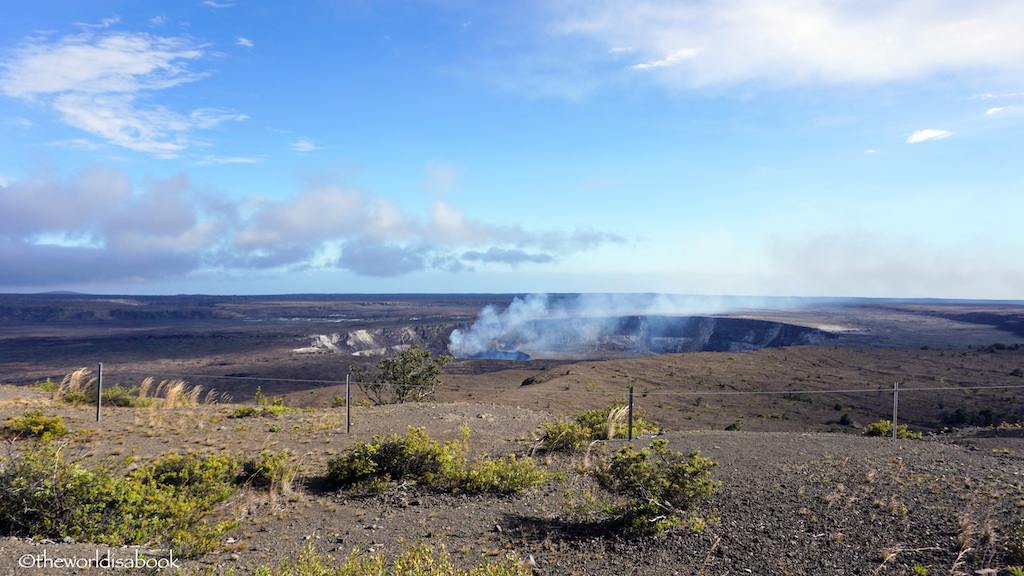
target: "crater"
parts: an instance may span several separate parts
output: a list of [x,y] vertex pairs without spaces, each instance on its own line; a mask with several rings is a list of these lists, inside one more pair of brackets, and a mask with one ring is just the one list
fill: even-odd
[[385,356],[416,345],[440,354],[449,354],[459,358],[527,361],[531,359],[606,359],[701,351],[743,351],[761,348],[814,344],[839,337],[835,333],[818,328],[774,321],[730,317],[637,315],[633,316],[530,320],[481,337],[467,338],[474,328],[467,325],[443,324],[356,330],[345,333],[312,336],[309,346],[296,349],[296,353],[339,353],[362,357]]

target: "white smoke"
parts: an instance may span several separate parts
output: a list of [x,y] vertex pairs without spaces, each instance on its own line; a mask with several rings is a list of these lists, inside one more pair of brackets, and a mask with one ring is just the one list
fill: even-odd
[[718,314],[738,309],[764,307],[768,302],[763,298],[698,296],[654,294],[591,294],[563,295],[531,294],[522,298],[518,297],[503,311],[492,305],[485,307],[479,314],[475,323],[465,330],[457,329],[450,334],[449,352],[458,357],[474,357],[494,351],[501,352],[519,351],[532,354],[555,349],[568,343],[592,342],[604,335],[619,318],[625,316],[684,316]]

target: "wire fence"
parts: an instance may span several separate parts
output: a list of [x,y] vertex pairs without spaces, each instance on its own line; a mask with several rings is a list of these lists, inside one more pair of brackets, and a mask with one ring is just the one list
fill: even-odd
[[[686,397],[690,396],[787,395],[810,394],[834,394],[893,393],[893,387],[873,387],[867,388],[762,390],[713,390],[691,391],[648,391],[641,393],[646,396]],[[384,382],[347,380],[289,378],[273,377],[236,376],[185,373],[148,372],[116,369],[114,373],[118,375],[137,376],[156,376],[170,378],[228,380],[336,385],[344,385],[348,382],[355,384],[385,384]],[[948,391],[1024,389],[1024,384],[1019,385],[977,385],[908,387],[900,384],[899,392],[934,391]],[[628,391],[629,386],[625,386],[618,390],[543,390],[544,394],[595,395],[622,395]],[[518,386],[501,388],[473,387],[472,391],[505,392],[513,390],[529,391],[529,386]],[[464,391],[466,386],[452,386],[440,384],[430,386],[438,390]],[[110,367],[103,368],[109,373]]]
[[[640,394],[644,397],[650,397],[761,396],[792,396],[822,394],[891,394],[893,398],[892,411],[892,439],[896,441],[900,393],[954,391],[988,391],[1024,389],[1024,384],[1016,385],[905,386],[896,380],[891,387],[849,388],[834,389],[828,388],[773,390],[711,390],[689,391],[645,391]],[[114,369],[113,374],[120,376],[151,377],[162,377],[185,380],[217,380],[311,384],[334,386],[345,385],[346,433],[351,431],[351,388],[353,384],[362,389],[376,385],[386,385],[390,383],[377,381],[355,381],[349,373],[343,380],[269,377],[161,372],[148,372]],[[631,417],[634,409],[634,385],[615,390],[572,390],[533,389],[533,391],[549,394],[616,396],[628,395],[628,406]],[[96,406],[96,420],[100,422],[104,369],[109,376],[111,369],[98,362],[98,390]],[[513,390],[531,392],[529,386],[520,386],[504,388],[472,387],[472,392],[508,392]],[[466,388],[462,386],[452,386],[439,383],[427,385],[433,390],[461,391]],[[630,440],[632,437],[632,426],[630,426]]]

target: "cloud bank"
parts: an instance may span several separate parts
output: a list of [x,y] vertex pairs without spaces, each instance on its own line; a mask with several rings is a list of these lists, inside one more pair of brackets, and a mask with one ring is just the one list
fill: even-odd
[[[579,87],[621,82],[650,81],[680,89],[754,82],[774,86],[875,84],[967,75],[1015,81],[1024,70],[1024,4],[1014,0],[969,3],[958,0],[916,0],[901,2],[837,2],[830,0],[726,0],[710,2],[699,0],[577,0],[543,5],[548,17],[542,29],[549,41],[533,46],[536,68],[521,70],[531,89],[547,87],[550,92],[564,91],[576,97]],[[572,56],[559,58],[554,51]]]
[[41,286],[107,281],[138,282],[185,278],[192,274],[214,271],[237,274],[291,270],[345,270],[361,276],[394,277],[425,270],[464,272],[485,268],[551,264],[575,253],[625,241],[618,234],[581,228],[572,231],[528,230],[517,226],[495,225],[473,218],[451,203],[436,200],[424,214],[414,213],[387,199],[356,188],[327,185],[312,186],[280,201],[254,196],[231,202],[197,189],[183,173],[166,180],[152,180],[135,187],[121,171],[97,167],[68,178],[59,178],[43,167],[30,178],[0,182],[0,287]]

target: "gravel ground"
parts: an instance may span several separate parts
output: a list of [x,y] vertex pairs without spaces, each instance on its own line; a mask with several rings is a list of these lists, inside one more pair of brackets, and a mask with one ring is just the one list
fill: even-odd
[[[377,433],[403,432],[408,426],[425,426],[432,437],[442,441],[455,438],[464,423],[472,429],[471,451],[495,455],[532,452],[532,436],[548,414],[509,407],[471,404],[416,404],[355,410],[353,434],[344,434],[340,411],[296,412],[271,421],[251,419],[243,425],[224,419],[229,407],[157,412],[112,408],[98,424],[88,409],[64,407],[46,411],[64,415],[73,429],[86,429],[77,442],[84,453],[115,454],[133,450],[141,460],[168,451],[194,450],[251,454],[263,449],[288,450],[306,470],[305,484],[291,498],[241,492],[225,504],[243,523],[225,537],[225,551],[198,559],[176,560],[183,573],[248,573],[257,567],[295,558],[305,546],[339,559],[355,548],[395,555],[414,542],[445,545],[455,563],[470,567],[484,558],[513,553],[535,564],[534,573],[546,575],[777,574],[970,574],[987,567],[1004,571],[1009,561],[1003,550],[1011,537],[1003,529],[1024,517],[1024,440],[1019,429],[970,431],[899,442],[844,434],[701,431],[670,431],[662,435],[677,452],[696,450],[718,463],[713,476],[721,485],[697,513],[706,526],[700,534],[686,526],[661,537],[628,538],[567,510],[565,492],[590,488],[589,481],[574,473],[588,457],[537,454],[557,478],[539,488],[517,496],[444,494],[407,486],[385,495],[368,497],[324,489],[316,480],[328,458]],[[134,560],[136,548],[108,548],[91,544],[36,541],[0,537],[0,575],[59,574],[121,574],[127,571],[103,569],[75,570],[46,564],[40,559],[110,557]],[[0,397],[0,418],[17,414],[38,399],[4,392]],[[616,439],[607,445],[611,451],[627,443]]]

